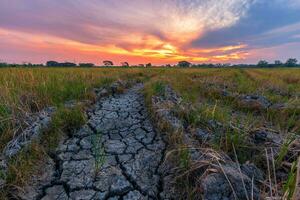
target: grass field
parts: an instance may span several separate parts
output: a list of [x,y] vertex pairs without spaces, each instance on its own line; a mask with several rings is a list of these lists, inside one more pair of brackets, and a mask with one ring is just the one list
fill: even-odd
[[[255,131],[263,128],[279,134],[284,138],[284,143],[276,161],[279,169],[288,152],[285,144],[291,144],[290,139],[300,135],[300,69],[165,69],[161,68],[153,69],[141,69],[137,68],[127,69],[95,69],[76,68],[72,69],[62,68],[34,68],[30,69],[14,68],[0,69],[0,150],[2,151],[7,142],[11,140],[18,131],[27,125],[21,122],[28,114],[36,112],[48,106],[59,106],[70,100],[93,100],[94,96],[92,89],[98,87],[109,84],[117,80],[129,80],[136,79],[145,83],[145,92],[148,97],[161,91],[164,85],[169,85],[182,96],[185,105],[184,109],[178,109],[177,115],[188,123],[191,129],[199,127],[205,128],[217,135],[217,131],[209,128],[211,121],[219,122],[225,127],[234,127],[235,131],[229,129],[225,136],[219,137],[209,144],[214,149],[223,151],[233,156],[233,144],[237,152],[237,157],[241,163],[248,161],[255,162],[258,166],[262,165],[261,160],[264,155],[253,157],[252,149],[261,153],[265,146],[253,146],[245,139]],[[262,98],[274,106],[268,107],[255,104],[246,104],[242,102],[243,96],[255,95]],[[33,145],[33,156],[39,158]],[[293,157],[289,157],[287,161],[293,162],[297,160]]]
[[[14,122],[32,112],[40,111],[47,106],[57,106],[69,100],[76,100],[89,99],[93,98],[92,88],[111,83],[116,80],[121,79],[140,79],[151,84],[159,82],[170,85],[183,96],[185,101],[191,103],[195,108],[195,112],[189,114],[194,116],[189,116],[191,124],[196,124],[200,121],[214,119],[226,123],[240,123],[247,124],[253,128],[265,125],[280,132],[285,133],[291,132],[295,133],[299,133],[300,80],[300,69],[247,69],[243,70],[239,69],[126,69],[59,69],[52,68],[42,69],[13,69],[7,68],[0,70],[0,114],[1,128],[2,132],[10,132],[13,128]],[[254,94],[264,96],[271,102],[275,104],[286,104],[285,109],[277,110],[270,109],[260,110],[256,110],[256,108],[245,108],[238,104],[235,99],[230,96],[224,96],[221,92],[229,92],[238,95],[243,95]],[[1,143],[0,148],[11,138],[11,134],[7,133],[0,136]]]
[[0,151],[5,146],[6,142],[10,140],[17,131],[22,128],[22,119],[28,115],[28,114],[36,112],[48,106],[59,106],[70,100],[76,100],[93,99],[92,89],[102,86],[110,84],[115,81],[121,79],[128,80],[126,79],[143,78],[144,72],[139,70],[101,69],[20,69],[22,68],[14,69],[7,68],[0,70],[0,123],[0,129],[2,133],[0,137]]

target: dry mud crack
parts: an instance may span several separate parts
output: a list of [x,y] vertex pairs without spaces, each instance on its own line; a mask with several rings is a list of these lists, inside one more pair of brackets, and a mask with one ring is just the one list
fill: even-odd
[[163,191],[162,184],[162,178],[158,170],[163,161],[166,147],[166,144],[160,134],[156,132],[148,116],[143,97],[141,93],[142,85],[137,85],[123,94],[108,97],[97,102],[93,111],[89,113],[89,121],[85,126],[71,137],[65,140],[59,147],[54,159],[56,166],[55,172],[50,183],[43,186],[42,192],[36,199],[50,200],[77,199],[122,199],[126,200],[143,199],[160,199],[160,195]]

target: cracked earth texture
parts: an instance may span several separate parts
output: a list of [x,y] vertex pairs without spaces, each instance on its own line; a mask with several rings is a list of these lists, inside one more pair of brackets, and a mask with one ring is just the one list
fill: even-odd
[[163,191],[163,179],[159,173],[159,168],[163,162],[166,145],[160,134],[156,132],[150,121],[144,102],[143,96],[140,91],[143,86],[137,85],[123,94],[108,97],[97,102],[93,111],[89,113],[89,121],[82,129],[74,134],[71,138],[67,138],[58,148],[54,159],[55,163],[55,172],[50,183],[44,185],[41,194],[35,197],[35,199],[50,200],[57,200],[72,199],[77,200],[92,199],[96,200],[105,199],[113,200],[121,199],[126,200],[159,199],[165,199],[160,195]]

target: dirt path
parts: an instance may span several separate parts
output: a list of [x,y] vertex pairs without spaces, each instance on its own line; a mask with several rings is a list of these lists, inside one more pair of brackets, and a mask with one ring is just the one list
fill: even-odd
[[154,129],[149,119],[145,106],[143,97],[140,91],[143,85],[138,85],[128,90],[126,93],[112,97],[105,98],[96,104],[94,111],[90,114],[88,123],[84,128],[68,139],[59,147],[56,162],[56,170],[55,179],[48,186],[44,188],[43,194],[39,199],[47,200],[80,199],[108,199],[112,200],[117,199],[129,200],[140,199],[160,199],[159,195],[162,191],[162,179],[158,173],[158,169],[163,160],[165,148],[165,144],[162,138]]

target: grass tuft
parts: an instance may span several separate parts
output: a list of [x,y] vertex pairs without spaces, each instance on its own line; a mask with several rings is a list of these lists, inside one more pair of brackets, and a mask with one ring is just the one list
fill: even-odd
[[152,86],[153,94],[157,96],[163,96],[165,91],[165,84],[163,82],[159,81],[160,82],[155,82]]
[[68,108],[60,107],[53,116],[52,118],[51,125],[47,129],[42,132],[44,132],[42,135],[41,142],[46,149],[48,151],[53,152],[63,137],[67,136],[71,137],[74,132],[82,127],[86,122],[86,117],[83,110],[81,106],[77,106],[72,108]]
[[15,189],[24,187],[32,177],[37,172],[39,171],[41,166],[45,163],[47,156],[47,155],[40,144],[36,142],[33,142],[29,147],[24,149],[16,156],[9,161],[8,166],[8,172],[6,176],[7,185],[8,189],[13,189],[13,190],[9,190],[11,193]]
[[77,106],[73,108],[59,108],[56,112],[52,118],[51,124],[47,130],[43,130],[41,138],[32,142],[28,147],[24,149],[9,161],[8,166],[8,171],[6,177],[6,181],[7,183],[2,195],[5,194],[4,196],[13,196],[13,191],[18,190],[26,186],[31,180],[33,176],[39,173],[39,172],[46,163],[48,158],[55,150],[59,143],[63,137],[69,136],[81,127],[86,122],[86,118],[82,108]]

